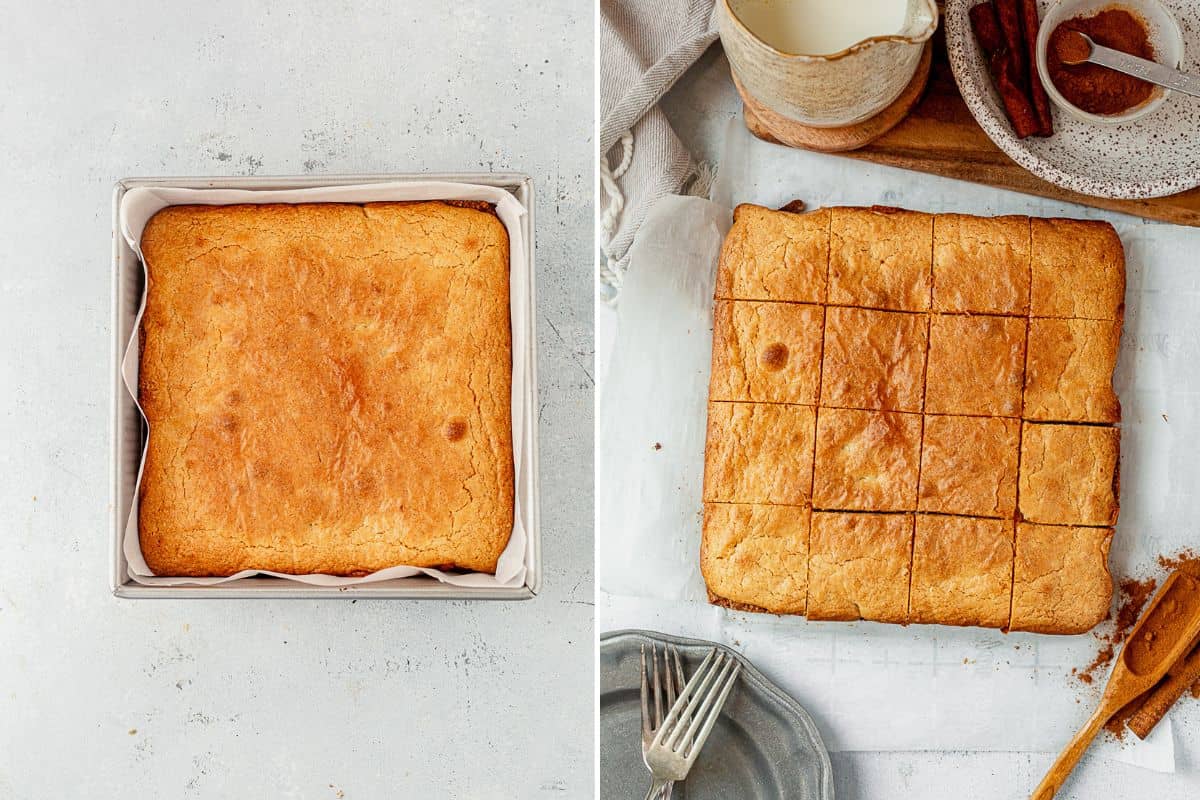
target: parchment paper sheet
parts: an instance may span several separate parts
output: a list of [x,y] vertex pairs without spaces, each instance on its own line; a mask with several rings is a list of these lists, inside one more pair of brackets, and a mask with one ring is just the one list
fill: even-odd
[[[887,204],[928,211],[1108,218],[1117,223],[1127,254],[1127,311],[1115,384],[1123,405],[1121,513],[1110,561],[1114,576],[1149,574],[1157,555],[1199,543],[1200,506],[1192,487],[1200,465],[1200,318],[1200,273],[1198,232],[939,178],[766,144],[748,135],[739,120],[731,122],[713,202],[694,198],[668,197],[652,211],[635,245],[617,322],[617,335],[607,379],[600,390],[597,445],[597,565],[600,590],[608,594],[697,603],[688,634],[720,639],[738,647],[815,714],[836,750],[1058,750],[1090,712],[1101,687],[1085,687],[1069,673],[1090,663],[1099,646],[1092,635],[1061,637],[936,626],[824,623],[708,608],[698,564],[706,400],[711,349],[711,306],[716,259],[734,204],[750,201],[775,208],[797,198],[816,206]],[[1107,746],[1110,754],[1158,769],[1173,770],[1172,732],[1164,725],[1148,743]],[[653,626],[653,619],[637,619],[636,608],[653,609],[654,603],[610,596],[610,609],[623,626]]]
[[[524,238],[519,220],[527,211],[514,196],[503,188],[451,182],[415,181],[327,187],[291,190],[261,190],[134,188],[122,197],[120,216],[122,235],[141,260],[140,237],[145,225],[154,214],[166,206],[191,203],[217,205],[251,203],[346,202],[354,203],[444,199],[484,201],[496,204],[497,215],[508,231],[510,256],[510,313],[512,325],[512,436],[516,486],[521,484],[523,434],[527,341],[524,322],[529,312]],[[484,587],[518,587],[523,585],[531,553],[529,540],[522,523],[521,492],[514,492],[514,528],[509,542],[499,558],[495,575],[479,573],[451,574],[435,569],[397,565],[356,579],[319,574],[297,575],[247,570],[225,578],[174,578],[154,576],[143,558],[138,537],[138,497],[145,457],[144,446],[132,510],[124,532],[123,548],[131,579],[141,584],[167,586],[219,584],[255,575],[268,575],[316,586],[344,586],[408,577],[423,574],[455,586]],[[144,297],[121,365],[127,391],[137,400],[140,325],[145,306]]]

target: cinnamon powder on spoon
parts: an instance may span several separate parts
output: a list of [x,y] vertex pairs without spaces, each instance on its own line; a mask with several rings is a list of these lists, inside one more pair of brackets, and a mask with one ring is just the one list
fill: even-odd
[[1156,88],[1144,80],[1091,63],[1067,64],[1080,56],[1080,45],[1086,45],[1074,32],[1087,34],[1096,44],[1149,60],[1154,60],[1155,52],[1145,23],[1139,16],[1123,7],[1118,6],[1105,9],[1091,16],[1078,16],[1062,22],[1051,32],[1047,47],[1047,68],[1051,81],[1066,100],[1085,112],[1101,115],[1119,114],[1150,100]]

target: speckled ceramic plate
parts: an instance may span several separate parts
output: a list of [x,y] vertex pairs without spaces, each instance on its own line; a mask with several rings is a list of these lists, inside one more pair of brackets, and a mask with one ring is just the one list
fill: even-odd
[[604,798],[642,798],[649,785],[649,774],[640,755],[640,649],[643,644],[668,642],[678,647],[689,675],[712,647],[721,647],[743,663],[740,681],[731,694],[686,783],[675,787],[673,800],[780,800],[833,800],[832,774],[828,754],[810,716],[794,700],[777,688],[737,652],[714,643],[643,631],[619,631],[602,635],[600,651],[600,796]]
[[[981,0],[945,0],[944,22],[950,63],[963,99],[984,131],[1012,159],[1041,178],[1062,187],[1088,195],[1112,198],[1131,199],[1165,196],[1200,186],[1200,100],[1173,93],[1158,110],[1137,122],[1099,127],[1074,119],[1060,109],[1053,108],[1055,133],[1052,137],[1019,139],[1013,134],[968,19],[968,9]],[[1185,37],[1183,71],[1200,72],[1200,0],[1162,0],[1174,13]],[[1043,0],[1038,3],[1043,14],[1054,2]]]

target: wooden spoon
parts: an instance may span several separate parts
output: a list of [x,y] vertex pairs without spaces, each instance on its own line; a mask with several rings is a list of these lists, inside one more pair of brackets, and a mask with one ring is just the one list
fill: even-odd
[[1180,658],[1184,656],[1200,633],[1200,581],[1176,570],[1165,582],[1128,637],[1114,666],[1098,708],[1081,730],[1073,737],[1032,795],[1030,800],[1050,800],[1061,787],[1084,752],[1107,721],[1130,701],[1152,688]]

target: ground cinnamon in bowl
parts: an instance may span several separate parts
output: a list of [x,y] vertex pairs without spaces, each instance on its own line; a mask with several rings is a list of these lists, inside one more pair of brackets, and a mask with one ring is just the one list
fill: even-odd
[[1149,60],[1155,60],[1155,53],[1146,24],[1139,15],[1123,7],[1113,6],[1090,16],[1073,17],[1059,24],[1050,34],[1046,55],[1046,66],[1050,79],[1064,99],[1085,112],[1101,115],[1121,114],[1150,100],[1157,92],[1157,87],[1143,80],[1094,64],[1087,63],[1073,65],[1065,62],[1078,59],[1081,38],[1070,33],[1076,31],[1087,35],[1097,44]]

